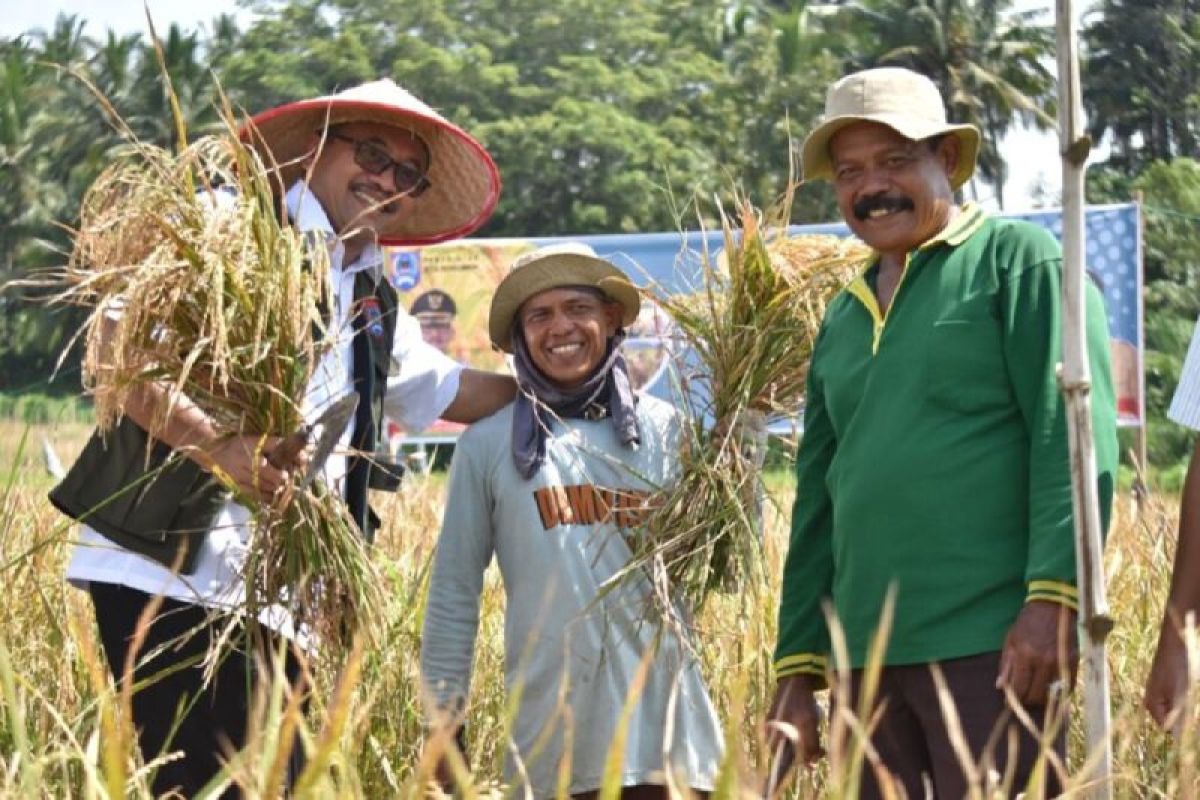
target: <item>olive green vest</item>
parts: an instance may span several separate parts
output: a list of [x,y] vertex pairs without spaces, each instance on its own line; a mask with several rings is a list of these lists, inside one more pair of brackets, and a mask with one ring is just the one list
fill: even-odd
[[[107,435],[95,430],[65,477],[49,494],[50,501],[63,513],[87,525],[120,546],[187,575],[193,573],[200,546],[229,494],[212,475],[159,440],[150,440],[146,431],[125,416]],[[354,432],[353,441],[376,448],[380,439],[383,401],[389,374],[393,373],[391,352],[395,333],[398,301],[395,291],[385,279],[376,282],[368,269],[356,274],[354,296],[356,308],[371,307],[368,320],[355,326],[355,338],[366,337],[370,347],[354,349],[368,354],[373,381],[356,381],[356,388],[369,387],[370,398],[360,398],[360,405],[370,411],[356,418],[357,427],[368,426]],[[399,470],[376,459],[364,459],[370,488],[396,490]],[[371,539],[373,525],[362,526],[364,535]]]

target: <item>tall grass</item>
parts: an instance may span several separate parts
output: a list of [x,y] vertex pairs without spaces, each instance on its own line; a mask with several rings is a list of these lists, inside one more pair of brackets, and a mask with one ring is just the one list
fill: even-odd
[[0,392],[0,419],[17,421],[29,424],[48,425],[83,423],[90,423],[94,417],[91,406],[76,396],[54,396],[37,393],[23,393],[13,394]]
[[[67,586],[61,577],[72,531],[44,500],[50,482],[32,445],[46,432],[67,463],[86,439],[86,426],[32,427],[0,421],[0,579],[6,610],[0,620],[0,797],[149,797],[147,773],[131,748],[125,711],[106,674],[85,594]],[[411,476],[402,493],[378,498],[386,523],[373,554],[383,582],[385,630],[376,646],[357,652],[339,664],[316,666],[314,700],[306,717],[300,719],[281,696],[261,709],[260,732],[231,768],[232,779],[251,797],[272,797],[280,728],[291,715],[311,753],[302,796],[368,798],[421,796],[431,762],[421,758],[423,729],[418,683],[418,643],[428,571],[445,491],[443,476]],[[1115,728],[1116,797],[1176,798],[1194,795],[1200,740],[1194,718],[1181,748],[1153,728],[1139,706],[1166,589],[1176,522],[1174,497],[1154,496],[1137,520],[1122,501],[1107,551],[1111,605],[1118,625],[1110,640]],[[697,621],[702,665],[723,722],[730,751],[717,796],[753,796],[767,767],[758,729],[773,687],[770,669],[780,569],[786,545],[786,516],[778,510],[790,508],[790,482],[775,480],[766,511],[764,546],[768,579],[748,611],[738,597],[714,595]],[[502,591],[494,573],[485,586],[469,731],[468,757],[475,781],[466,796],[499,796],[508,712],[503,690]],[[850,749],[828,765],[802,775],[786,792],[793,797],[853,797],[846,780],[852,769],[870,769],[869,757]],[[1076,769],[1083,760],[1079,713],[1071,719],[1069,764]],[[830,711],[837,724],[850,726],[863,715],[852,709]],[[977,797],[1005,796],[1001,788]]]

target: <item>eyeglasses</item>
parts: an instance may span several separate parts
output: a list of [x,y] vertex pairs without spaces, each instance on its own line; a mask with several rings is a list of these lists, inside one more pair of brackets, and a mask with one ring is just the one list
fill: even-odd
[[[332,130],[327,134],[332,138],[354,145],[354,163],[371,174],[379,175],[390,167],[397,192],[412,197],[418,197],[433,185],[424,171],[411,163],[394,160],[383,148],[371,141],[357,139]],[[428,148],[418,140],[425,149],[428,157]]]

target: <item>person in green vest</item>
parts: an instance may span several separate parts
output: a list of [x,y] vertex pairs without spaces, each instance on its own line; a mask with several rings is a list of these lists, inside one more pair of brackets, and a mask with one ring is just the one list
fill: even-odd
[[[264,455],[279,441],[219,430],[201,408],[184,398],[167,407],[168,387],[151,385],[132,391],[121,421],[110,435],[95,434],[51,498],[59,509],[83,523],[67,567],[67,579],[90,593],[106,658],[115,678],[121,681],[142,614],[149,608],[152,621],[136,653],[132,712],[141,751],[146,761],[170,753],[152,774],[152,791],[192,797],[222,771],[224,757],[246,744],[248,710],[268,679],[253,654],[231,651],[210,681],[204,681],[204,656],[221,627],[220,612],[237,608],[244,596],[241,574],[250,530],[248,510],[219,489],[210,473],[222,469],[247,493],[270,497],[304,461],[273,465]],[[356,415],[321,474],[326,484],[340,493],[367,538],[378,523],[367,502],[369,489],[386,482],[370,458],[340,455],[348,451],[375,453],[384,416],[419,431],[440,416],[467,424],[510,402],[516,385],[510,377],[464,368],[422,340],[419,323],[404,311],[382,271],[382,245],[420,245],[467,235],[489,219],[501,190],[498,171],[484,148],[472,137],[386,78],[331,95],[289,104],[258,114],[241,134],[280,176],[281,203],[292,225],[329,249],[333,295],[329,333],[337,342],[316,366],[302,406],[311,419],[349,393],[360,395]],[[188,456],[139,491],[124,491],[178,450]],[[296,637],[287,613],[275,613],[261,620],[281,638]],[[158,430],[146,464],[148,429]],[[289,679],[297,681],[298,663],[288,660]]]
[[[1046,725],[1061,765],[1065,760],[1065,725],[1047,709],[1071,687],[1077,665],[1075,560],[1066,416],[1055,373],[1060,356],[1062,249],[1049,232],[1026,222],[997,219],[954,195],[973,174],[981,135],[973,126],[948,123],[941,95],[932,81],[907,69],[881,68],[848,75],[829,88],[824,121],[805,139],[802,156],[805,179],[830,181],[848,228],[875,251],[864,273],[828,306],[815,346],[807,387],[804,436],[797,457],[797,491],[782,586],[775,667],[777,686],[767,725],[768,738],[806,764],[822,756],[815,693],[830,684],[835,666],[849,670],[850,708],[856,709],[872,641],[890,595],[895,598],[875,701],[882,714],[869,739],[883,770],[864,765],[860,797],[880,797],[899,787],[910,797],[963,797],[970,786],[954,742],[958,732],[981,776],[993,771],[1009,779],[1008,792],[1021,791],[1035,771],[1039,740],[1021,725],[1009,702],[1019,704],[1039,728]],[[1087,338],[1093,381],[1093,423],[1102,515],[1107,526],[1117,466],[1116,419],[1104,306],[1097,288],[1088,287]],[[829,601],[845,636],[849,662],[835,665],[823,604]],[[949,722],[935,681],[935,664],[958,714]],[[1048,764],[1045,789],[1056,793],[1062,775]]]

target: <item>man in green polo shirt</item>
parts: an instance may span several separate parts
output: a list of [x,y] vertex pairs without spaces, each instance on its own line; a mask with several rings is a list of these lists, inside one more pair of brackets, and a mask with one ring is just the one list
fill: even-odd
[[[832,646],[821,604],[830,599],[848,645],[853,701],[890,586],[896,598],[877,697],[884,710],[870,740],[887,774],[865,767],[861,797],[882,796],[889,781],[911,796],[963,797],[971,785],[951,740],[959,728],[980,774],[1011,775],[1010,792],[1025,788],[1039,754],[1038,740],[1018,724],[1005,692],[1040,726],[1048,723],[1047,702],[1072,682],[1077,663],[1075,563],[1066,416],[1059,392],[1061,249],[1049,232],[1023,222],[996,219],[954,197],[974,171],[980,133],[973,126],[947,124],[941,96],[931,81],[909,70],[884,67],[849,75],[830,87],[824,121],[803,143],[804,177],[832,181],[844,220],[876,253],[867,271],[830,304],[817,340],[808,381],[804,437],[797,460],[798,490],[783,581],[776,660],[777,689],[767,725],[773,737],[793,732],[797,760],[814,761],[820,754],[814,693],[827,684]],[[1102,510],[1107,525],[1118,458],[1106,319],[1099,291],[1089,287],[1087,328],[1093,385],[1093,421]],[[937,664],[956,707],[958,722],[947,724],[930,667]],[[1047,767],[1048,790],[1054,792],[1061,776]],[[1054,748],[1065,757],[1061,728]]]

